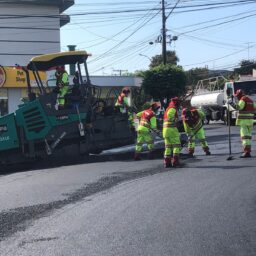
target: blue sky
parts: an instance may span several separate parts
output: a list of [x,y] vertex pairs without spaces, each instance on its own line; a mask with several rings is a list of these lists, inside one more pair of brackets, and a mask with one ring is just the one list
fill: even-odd
[[[157,0],[129,0],[125,1],[109,0],[92,1],[76,0],[76,4],[65,12],[71,15],[71,23],[61,28],[61,42],[62,50],[67,50],[67,45],[72,44],[77,45],[77,49],[85,50],[92,54],[88,64],[91,75],[103,75],[120,74],[126,71],[131,72],[138,70],[147,70],[150,62],[149,58],[162,52],[162,47],[160,43],[149,44],[150,41],[154,42],[161,33],[162,24],[161,1]],[[178,40],[167,46],[167,50],[175,50],[180,60],[179,64],[186,70],[193,68],[206,66],[210,69],[231,69],[239,65],[240,60],[247,59],[255,60],[256,56],[255,52],[256,42],[255,26],[256,18],[256,1],[251,0],[227,0],[223,1],[217,0],[169,0],[165,1],[167,21],[166,26],[168,35],[178,36]],[[177,4],[176,9],[172,8]],[[229,8],[225,3],[229,3]]]

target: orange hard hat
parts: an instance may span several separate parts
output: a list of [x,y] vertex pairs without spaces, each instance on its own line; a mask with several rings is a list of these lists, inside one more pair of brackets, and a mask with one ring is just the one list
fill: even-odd
[[156,102],[154,102],[149,106],[153,109],[151,110],[156,110],[160,108],[160,104]]
[[58,71],[64,71],[65,70],[64,66],[57,66],[56,69]]
[[240,89],[238,89],[237,91],[236,89],[235,95],[236,97],[240,98],[245,95],[244,91]]
[[129,93],[130,93],[130,89],[128,87],[124,87],[122,90],[122,93],[126,93],[124,94]]
[[180,102],[180,101],[179,97],[174,97],[170,99],[170,101],[175,102]]
[[170,101],[169,106],[172,107],[177,107],[178,108],[179,107],[181,102],[179,98],[177,97],[173,97],[175,98],[171,98]]

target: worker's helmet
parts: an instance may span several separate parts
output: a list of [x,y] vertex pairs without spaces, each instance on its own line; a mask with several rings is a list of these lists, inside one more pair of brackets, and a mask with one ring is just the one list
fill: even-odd
[[61,75],[61,73],[62,75],[65,70],[64,66],[56,66],[56,70],[55,75],[56,77],[60,77]]
[[153,102],[150,106],[151,109],[155,112],[160,108],[160,104],[156,102]]
[[182,119],[186,121],[187,121],[191,120],[192,116],[192,113],[190,109],[188,108],[183,108],[182,113]]
[[128,87],[124,87],[122,90],[122,93],[126,94],[130,93],[130,89]]
[[238,89],[237,91],[236,89],[235,96],[239,99],[243,96],[245,95],[244,91],[240,89]]
[[56,71],[64,71],[65,69],[65,67],[63,66],[57,66],[56,69]]
[[181,103],[180,99],[178,98],[180,97],[175,97],[170,99],[170,103],[169,106],[171,106],[179,108],[179,107]]

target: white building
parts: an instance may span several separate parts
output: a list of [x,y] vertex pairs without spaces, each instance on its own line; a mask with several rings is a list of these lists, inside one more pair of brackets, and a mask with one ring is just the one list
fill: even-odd
[[[16,64],[22,66],[26,66],[31,58],[38,55],[60,51],[60,28],[70,21],[70,17],[62,13],[74,4],[75,0],[1,0],[0,3],[0,55],[0,116],[15,111],[21,102],[20,99],[27,96],[27,84],[24,72],[13,68]],[[141,82],[141,78],[122,76],[95,76],[90,78],[93,84],[98,85],[102,87],[102,96],[105,97],[110,86],[120,89],[125,86],[131,87],[136,86],[140,86]]]
[[[31,58],[37,55],[60,51],[60,28],[70,21],[69,16],[62,14],[65,10],[74,4],[74,0],[0,0],[0,15],[1,19],[0,32],[0,66],[14,66],[18,64],[25,67]],[[26,90],[23,88],[27,85],[20,83],[6,84],[2,81],[0,84],[0,114],[4,114],[8,112],[12,112],[16,109],[21,97],[25,94]],[[0,71],[0,76],[5,72],[5,76],[17,76],[9,78],[10,81],[17,81],[17,79],[23,80],[25,78],[21,74],[15,73],[8,71],[8,72],[1,70]]]
[[13,66],[17,63],[20,65],[26,65],[33,56],[53,52],[60,52],[60,27],[69,22],[69,16],[62,14],[66,9],[74,4],[74,0],[0,0],[0,15],[1,19],[0,32],[0,64],[3,66]]

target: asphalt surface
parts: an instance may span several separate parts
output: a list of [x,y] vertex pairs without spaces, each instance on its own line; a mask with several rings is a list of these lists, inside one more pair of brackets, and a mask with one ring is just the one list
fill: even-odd
[[[211,124],[205,127],[212,155],[206,157],[199,146],[196,150],[196,157],[191,159],[186,157],[186,149],[184,149],[182,158],[183,168],[164,169],[159,153],[159,159],[136,162],[131,160],[132,147],[127,147],[104,152],[101,156],[93,157],[96,162],[55,168],[13,173],[0,176],[0,255],[86,255],[90,256],[107,255],[190,255],[201,256],[210,255],[256,255],[256,158],[240,159],[241,148],[238,127],[232,127],[232,160],[228,161],[229,149],[226,126],[218,124]],[[256,156],[256,145],[254,137],[252,154]],[[160,154],[162,142],[158,141],[158,146]]]

